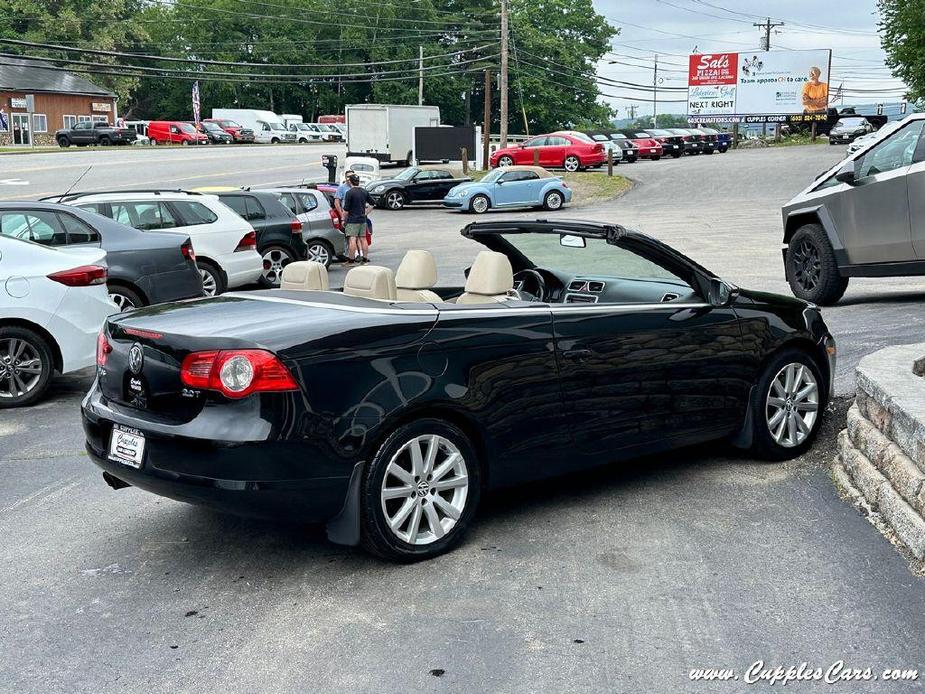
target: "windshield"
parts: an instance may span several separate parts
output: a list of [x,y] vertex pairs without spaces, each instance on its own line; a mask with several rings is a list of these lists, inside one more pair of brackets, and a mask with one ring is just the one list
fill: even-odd
[[231,120],[221,120],[216,122],[223,128],[228,127],[238,128],[242,127],[238,122]]
[[376,168],[370,164],[364,163],[354,163],[351,168],[355,172],[375,172]]
[[221,128],[215,124],[210,122],[203,122],[202,127],[207,130],[215,132],[222,132]]
[[281,123],[275,122],[273,122],[269,124],[272,130],[280,130],[285,131],[286,129]]
[[419,170],[416,168],[408,168],[394,177],[399,180],[409,180],[414,177],[414,175],[418,173]]
[[318,123],[317,128],[324,132],[331,132],[332,128],[330,126],[323,124],[319,124]]
[[652,135],[664,137],[674,135],[670,131],[661,129],[654,129],[647,131]]
[[866,119],[858,117],[852,118],[843,118],[838,121],[836,127],[851,128],[855,128],[863,126],[866,121]]
[[190,124],[186,123],[182,123],[178,125],[181,131],[188,133],[195,133],[197,132],[194,126]]
[[597,134],[592,136],[592,139],[598,141],[606,141],[608,140],[607,136],[606,136],[602,134]]
[[616,141],[617,140],[624,140],[629,139],[623,134],[614,133],[610,135],[611,139]]
[[490,173],[481,179],[482,182],[487,183],[492,183],[496,182],[499,177],[505,172],[504,168],[499,168],[494,170]]
[[311,129],[307,124],[303,123],[296,123],[295,125],[298,130],[311,130]]

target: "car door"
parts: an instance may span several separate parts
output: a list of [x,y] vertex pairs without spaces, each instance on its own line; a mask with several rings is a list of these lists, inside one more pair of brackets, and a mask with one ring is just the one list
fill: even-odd
[[925,261],[925,128],[919,138],[918,149],[914,157],[913,163],[909,168],[906,175],[909,205],[911,238],[916,259]]
[[499,177],[494,189],[495,206],[500,207],[521,205],[533,201],[530,191],[532,187],[539,178],[534,171],[508,171]]
[[546,167],[561,167],[563,164],[572,143],[566,138],[562,136],[549,136],[545,145],[541,150],[540,165]]
[[308,192],[294,194],[301,204],[303,211],[303,218],[307,221],[309,229],[316,234],[332,229],[333,225],[332,219],[330,213],[330,207],[325,200],[319,200],[320,193],[316,194]]
[[565,303],[553,305],[554,332],[568,429],[574,433],[576,453],[602,462],[634,451],[681,445],[729,433],[741,423],[753,377],[753,367],[741,346],[741,331],[736,313],[730,306],[716,307],[704,300],[694,270],[657,264],[631,242],[588,239],[586,248],[565,247],[549,261],[567,269],[570,285],[591,279]]
[[77,122],[71,132],[72,141],[76,144],[85,144],[93,142],[92,122],[89,121]]
[[432,201],[436,199],[442,200],[445,194],[438,194],[442,190],[440,179],[444,172],[433,170],[425,170],[418,173],[413,182],[413,200],[418,201]]
[[911,207],[917,204],[908,185],[908,176],[914,164],[923,161],[921,143],[924,120],[913,120],[853,161],[854,181],[850,184],[840,184],[825,199],[827,209],[832,218],[850,264],[864,264],[908,261],[915,258],[911,227]]
[[530,139],[523,143],[522,147],[513,150],[512,156],[515,164],[522,165],[532,165],[534,162],[534,152],[538,150],[540,158],[542,155],[542,150],[547,140],[547,136],[539,136]]

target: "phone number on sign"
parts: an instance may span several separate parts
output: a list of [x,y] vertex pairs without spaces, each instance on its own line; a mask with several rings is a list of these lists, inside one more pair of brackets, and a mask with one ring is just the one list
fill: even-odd
[[811,667],[805,662],[797,666],[771,666],[760,660],[753,663],[741,675],[736,669],[710,668],[698,668],[690,670],[689,679],[693,681],[743,681],[748,684],[756,684],[785,685],[795,682],[808,682],[813,681],[831,684],[850,682],[891,681],[917,681],[920,673],[915,669],[888,668],[880,670],[871,667],[861,668],[854,668],[839,660],[826,667]]

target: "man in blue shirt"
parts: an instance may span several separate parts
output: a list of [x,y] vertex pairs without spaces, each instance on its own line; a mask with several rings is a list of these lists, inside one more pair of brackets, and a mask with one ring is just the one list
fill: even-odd
[[350,176],[353,176],[355,172],[348,168],[344,173],[344,178],[341,185],[337,189],[334,195],[334,207],[343,222],[345,216],[345,212],[343,206],[343,199],[350,187],[349,180]]

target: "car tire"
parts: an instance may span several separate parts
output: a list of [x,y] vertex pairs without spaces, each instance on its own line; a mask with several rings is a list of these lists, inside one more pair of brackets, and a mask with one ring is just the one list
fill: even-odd
[[476,214],[482,214],[488,211],[491,205],[488,197],[482,194],[479,194],[472,197],[469,204],[469,211]]
[[224,276],[221,270],[213,263],[207,260],[197,260],[197,264],[203,283],[203,291],[205,296],[217,296],[223,293],[226,289]]
[[638,157],[634,156],[626,159],[627,162],[631,164],[634,163],[636,163],[638,159]]
[[57,143],[60,147],[65,148],[70,147],[71,143],[68,137],[64,136],[57,137]]
[[330,243],[322,239],[313,239],[308,242],[307,247],[307,260],[323,264],[326,268],[330,266],[335,256],[334,250]]
[[813,223],[800,227],[789,241],[785,261],[785,268],[787,280],[795,296],[820,305],[833,305],[845,294],[849,279],[840,275],[834,252],[821,224]]
[[573,155],[569,155],[564,159],[563,163],[563,167],[566,171],[571,172],[577,172],[581,168],[581,164],[580,160],[577,156]]
[[101,136],[98,142],[99,146],[110,146],[112,143],[109,137],[105,136]]
[[661,156],[662,155],[653,155],[651,158],[652,161],[656,161],[660,160]]
[[[30,329],[17,326],[0,327],[0,409],[31,405],[43,397],[49,386],[54,370],[54,359],[51,345],[43,336]],[[24,368],[30,370],[24,374]],[[16,356],[12,359],[11,352]],[[32,372],[37,369],[37,373]]]
[[189,146],[189,141],[185,140],[181,140],[180,144],[182,145],[180,146]]
[[274,245],[268,247],[261,251],[261,255],[263,260],[263,270],[259,282],[264,287],[271,288],[280,286],[283,267],[296,260],[296,256],[291,249],[278,245]]
[[502,155],[498,160],[498,167],[513,166],[514,162],[513,158],[507,155]]
[[549,191],[544,197],[543,209],[553,211],[561,209],[564,204],[564,196],[559,190]]
[[149,138],[149,144],[152,146],[156,146],[159,144],[157,139],[155,138]]
[[117,284],[110,284],[107,288],[110,298],[119,308],[120,312],[133,310],[143,307],[146,303],[142,297],[135,291],[123,285]]
[[677,152],[673,152],[670,156],[675,159],[681,158],[682,154]]
[[277,138],[271,138],[270,144],[279,144],[280,142],[281,141]]
[[703,153],[707,155],[712,155],[714,152],[714,150],[710,149],[708,149],[703,151]]
[[399,210],[403,208],[407,202],[407,196],[402,190],[389,190],[382,196],[384,208],[391,210]]
[[799,456],[808,450],[819,431],[827,401],[827,385],[816,362],[809,353],[801,349],[788,348],[773,356],[764,367],[757,384],[752,390],[750,403],[752,434],[752,451],[764,459],[779,461],[788,460]]
[[[424,418],[400,426],[385,439],[364,472],[360,492],[361,544],[368,552],[388,560],[407,563],[432,558],[451,549],[460,542],[476,513],[481,495],[481,470],[475,449],[468,437],[457,427],[440,419]],[[415,447],[420,456],[416,464],[412,458]],[[442,489],[434,485],[433,471],[440,475],[436,480]]]

